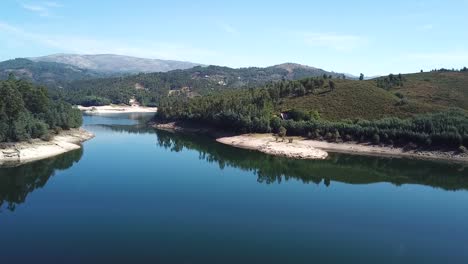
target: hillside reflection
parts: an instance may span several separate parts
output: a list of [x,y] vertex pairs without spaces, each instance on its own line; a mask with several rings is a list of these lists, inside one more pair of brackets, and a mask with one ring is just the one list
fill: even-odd
[[186,149],[199,151],[199,159],[212,163],[217,163],[221,169],[227,166],[253,172],[257,176],[258,182],[267,184],[278,183],[292,179],[299,180],[305,183],[323,184],[329,186],[332,181],[353,184],[367,184],[383,182],[391,183],[398,186],[404,184],[414,184],[425,185],[450,190],[468,190],[468,170],[462,165],[417,160],[370,157],[351,155],[331,155],[330,159],[317,161],[303,160],[294,160],[266,155],[253,151],[243,150],[219,144],[208,138],[186,134],[175,134],[163,131],[157,131],[157,145],[175,152],[179,152]]
[[59,170],[65,170],[73,166],[72,165],[80,160],[83,154],[83,148],[78,149],[53,158],[31,163],[16,167],[6,168],[0,168],[0,209],[5,208],[11,211],[14,211],[17,205],[24,203],[28,195],[38,188],[44,187],[50,178]]

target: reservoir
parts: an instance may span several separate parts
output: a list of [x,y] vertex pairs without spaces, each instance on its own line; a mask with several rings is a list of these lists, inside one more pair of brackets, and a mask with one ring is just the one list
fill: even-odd
[[203,136],[156,131],[143,125],[149,115],[116,114],[101,116],[84,116],[84,128],[94,133],[97,137],[83,144],[83,148],[57,157],[12,168],[0,168],[0,243],[1,263],[281,263],[447,263],[468,263],[468,169],[466,165],[438,162],[331,154],[327,160],[291,160],[223,145]]

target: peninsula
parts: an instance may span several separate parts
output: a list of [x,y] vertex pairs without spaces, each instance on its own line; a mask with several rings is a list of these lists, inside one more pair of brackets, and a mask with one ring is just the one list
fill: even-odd
[[27,163],[48,158],[81,148],[81,143],[93,138],[93,134],[81,128],[78,128],[60,132],[58,135],[53,136],[48,142],[40,139],[35,139],[28,141],[9,143],[0,143],[0,167],[12,167],[21,165]]

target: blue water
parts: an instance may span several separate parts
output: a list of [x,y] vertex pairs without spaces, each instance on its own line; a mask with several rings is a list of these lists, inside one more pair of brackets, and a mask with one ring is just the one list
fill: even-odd
[[336,155],[325,161],[299,161],[267,156],[262,154],[221,145],[201,136],[157,132],[139,125],[140,116],[121,115],[85,117],[85,128],[96,134],[94,139],[85,143],[83,149],[48,160],[13,168],[0,169],[0,243],[1,263],[468,263],[468,169],[461,165],[409,160]]

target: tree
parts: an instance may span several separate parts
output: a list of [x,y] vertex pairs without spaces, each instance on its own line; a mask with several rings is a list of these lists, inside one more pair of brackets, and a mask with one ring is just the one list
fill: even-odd
[[312,111],[311,114],[311,118],[314,120],[318,120],[320,119],[320,115],[318,111],[314,110],[316,111]]
[[270,125],[272,130],[275,132],[279,132],[279,129],[281,125],[281,119],[279,117],[275,116],[270,120]]
[[363,81],[361,80],[364,80],[364,75],[365,74],[361,73],[359,79],[359,80]]
[[380,138],[379,133],[378,135],[377,133],[373,135],[373,140],[372,138],[373,143],[377,145],[380,144]]
[[341,139],[341,136],[338,130],[336,131],[335,132],[334,137],[334,141],[337,142]]
[[335,90],[336,86],[335,88],[335,83],[331,80],[329,80],[329,84],[330,90],[333,90],[331,91]]
[[287,131],[285,127],[281,126],[279,129],[278,135],[284,140],[284,138],[286,135]]
[[42,138],[48,134],[50,129],[61,128],[66,129],[79,127],[82,123],[82,116],[79,110],[64,102],[51,100],[48,95],[45,87],[36,87],[29,83],[22,80],[10,80],[4,81],[0,81],[0,142],[11,141],[21,141],[28,140],[32,138]]
[[295,92],[297,96],[301,96],[305,95],[306,91],[304,87],[305,86],[299,85],[300,86],[296,87]]
[[0,88],[0,99],[2,99],[3,100],[4,110],[7,116],[11,119],[16,119],[21,111],[23,111],[24,107],[24,102],[23,102],[21,93],[14,87],[13,88],[13,83],[9,82],[4,83]]

